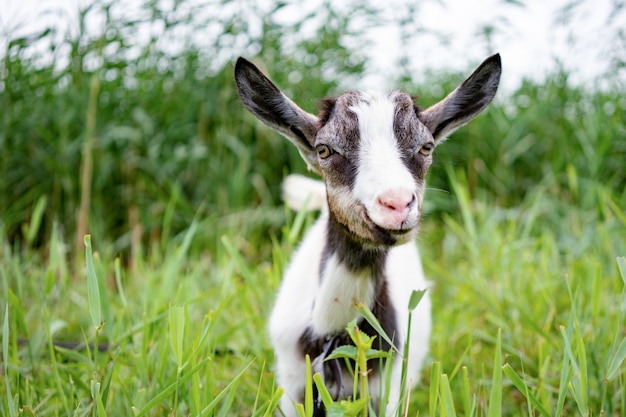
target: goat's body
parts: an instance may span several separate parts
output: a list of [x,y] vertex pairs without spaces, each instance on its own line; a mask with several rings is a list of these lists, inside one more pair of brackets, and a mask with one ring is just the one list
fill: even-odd
[[[413,240],[403,245],[391,247],[384,255],[381,278],[385,281],[379,282],[367,268],[354,272],[334,255],[325,261],[327,274],[320,270],[327,242],[330,217],[326,206],[319,218],[307,234],[295,254],[284,276],[269,323],[269,330],[276,354],[277,383],[286,390],[281,407],[286,416],[295,415],[292,402],[302,402],[304,390],[305,359],[306,349],[302,344],[303,333],[307,331],[307,337],[321,339],[343,332],[350,321],[360,318],[354,303],[364,303],[371,310],[382,310],[376,307],[378,289],[384,286],[388,298],[379,321],[393,320],[396,333],[388,335],[402,346],[407,339],[408,313],[409,298],[413,290],[427,289],[428,284],[424,276],[417,248]],[[428,350],[428,343],[431,327],[430,299],[426,294],[413,314],[407,376],[409,383],[416,383],[423,360]],[[398,399],[402,364],[400,354],[396,354],[393,365],[389,409],[393,409]],[[341,398],[352,396],[353,378],[344,374],[342,381]],[[380,378],[379,372],[370,377],[371,394],[377,395]],[[292,193],[287,187],[286,194]],[[318,200],[320,196],[311,195]],[[335,388],[329,387],[332,393]]]

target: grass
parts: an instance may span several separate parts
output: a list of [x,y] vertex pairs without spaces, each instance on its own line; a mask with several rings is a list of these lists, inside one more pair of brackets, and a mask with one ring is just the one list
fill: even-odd
[[[218,398],[237,408],[251,409],[259,388],[272,383],[263,375],[264,361],[251,359],[271,356],[262,336],[263,320],[259,314],[268,307],[262,305],[255,288],[242,282],[249,278],[234,260],[213,267],[208,259],[195,259],[189,264],[185,259],[184,237],[165,263],[139,266],[131,281],[123,277],[125,300],[112,288],[115,261],[103,262],[97,251],[93,257],[93,269],[88,266],[89,277],[57,276],[58,271],[38,267],[36,259],[27,260],[4,252],[2,260],[3,289],[8,295],[8,332],[3,332],[4,341],[10,345],[9,355],[4,355],[9,380],[19,395],[19,407],[38,411],[37,415],[82,415],[92,409],[102,416],[93,387],[99,385],[100,398],[108,415],[156,415],[173,409],[182,414],[209,415],[211,404],[226,407]],[[44,293],[39,285],[46,273],[53,274],[56,282]],[[83,345],[73,349],[56,347],[51,342],[69,340]],[[94,293],[100,295],[101,314],[95,310]],[[244,375],[255,374],[254,380],[240,381]],[[98,351],[97,345],[106,344],[106,350]],[[105,291],[90,291],[94,286]],[[18,286],[17,281],[25,283],[26,287]],[[25,345],[20,338],[29,339]]]
[[[617,347],[623,340],[624,279],[619,274],[615,257],[625,251],[624,224],[620,211],[612,212],[604,222],[592,221],[587,214],[571,208],[561,223],[546,222],[540,207],[555,207],[549,193],[539,191],[518,209],[504,211],[462,204],[464,212],[460,220],[446,219],[448,229],[440,246],[434,249],[444,256],[424,256],[427,269],[437,276],[434,302],[435,320],[446,324],[433,332],[432,357],[440,359],[442,371],[452,376],[451,383],[463,393],[465,415],[476,415],[468,412],[468,404],[491,411],[492,390],[498,378],[490,372],[500,371],[497,366],[489,367],[500,350],[498,332],[501,331],[502,369],[506,375],[498,389],[503,390],[502,415],[540,415],[600,414],[617,415],[623,408],[624,378],[612,374],[613,363],[624,358]],[[463,369],[483,388],[468,392]],[[527,232],[533,222],[541,222],[541,232]],[[587,229],[582,233],[576,226],[584,222]],[[612,203],[607,199],[605,209],[611,211]]]
[[[190,256],[189,247],[203,228],[196,222],[184,233],[174,238],[162,257],[145,256],[130,273],[93,240],[87,247],[85,268],[73,275],[59,234],[53,236],[45,253],[14,251],[5,240],[0,258],[0,269],[3,294],[3,386],[2,409],[4,415],[267,415],[275,408],[280,392],[274,384],[271,352],[265,330],[265,321],[286,260],[309,217],[301,216],[272,241],[273,262],[251,263],[245,255],[248,240],[224,234],[218,253]],[[625,336],[623,319],[626,276],[620,274],[616,257],[626,253],[626,223],[611,194],[597,189],[595,211],[570,208],[558,224],[545,223],[545,210],[560,206],[550,194],[550,185],[540,185],[515,209],[497,209],[483,201],[467,199],[468,183],[453,167],[449,171],[461,213],[438,222],[426,220],[420,240],[425,267],[433,283],[434,326],[431,350],[421,386],[411,394],[410,415],[516,416],[521,415],[619,415],[626,404]],[[72,348],[56,346],[61,340],[77,343]]]

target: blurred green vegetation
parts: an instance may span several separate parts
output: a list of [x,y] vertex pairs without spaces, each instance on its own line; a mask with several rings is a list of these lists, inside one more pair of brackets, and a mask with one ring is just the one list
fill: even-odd
[[[303,107],[314,113],[317,98],[336,93],[338,80],[345,84],[364,72],[365,58],[346,45],[351,36],[349,19],[373,17],[376,11],[356,5],[347,10],[326,2],[320,12],[288,25],[276,18],[285,4],[277,1],[265,10],[251,1],[229,6],[215,1],[221,12],[208,15],[189,2],[177,2],[169,9],[157,2],[146,1],[134,18],[118,12],[123,2],[94,3],[81,12],[78,32],[60,37],[55,28],[43,28],[41,33],[9,41],[0,63],[0,99],[2,128],[0,132],[0,228],[15,247],[41,247],[49,238],[55,222],[71,241],[77,232],[90,232],[97,240],[111,242],[113,253],[125,253],[132,245],[164,250],[168,240],[197,218],[209,225],[195,242],[201,248],[214,248],[224,231],[233,228],[254,240],[284,224],[284,212],[278,205],[281,178],[288,172],[305,171],[297,153],[280,137],[256,122],[241,106],[232,81],[232,60],[238,53],[252,57]],[[591,200],[587,185],[596,183],[616,194],[618,204],[624,204],[626,145],[626,103],[623,86],[616,81],[609,89],[589,91],[570,84],[566,73],[557,73],[542,84],[528,82],[490,107],[488,113],[458,133],[438,152],[430,183],[434,189],[451,190],[444,168],[450,164],[464,168],[473,195],[484,195],[497,206],[515,206],[538,184],[546,184],[567,203],[576,204]],[[405,79],[402,86],[421,95],[421,104],[430,104],[457,84],[463,74],[438,74],[421,86]],[[455,201],[448,194],[432,192],[430,213],[453,212]],[[77,219],[81,210],[81,177],[87,180],[88,227],[77,231]],[[198,44],[192,38],[195,31],[210,27],[217,35]],[[87,22],[95,16],[105,17],[100,30],[89,30]],[[92,174],[80,167],[88,156],[92,156]],[[311,32],[311,28],[322,17],[325,24]],[[577,182],[574,196],[569,186],[574,177]]]
[[[235,227],[242,233],[260,233],[283,223],[283,209],[273,212],[270,207],[278,202],[280,178],[285,172],[303,169],[298,156],[279,136],[259,127],[243,110],[233,85],[231,59],[217,66],[212,59],[220,54],[221,44],[246,29],[236,9],[227,17],[211,17],[206,24],[221,24],[223,33],[199,47],[191,43],[172,53],[163,39],[174,37],[180,28],[201,24],[194,21],[196,9],[191,7],[178,13],[158,9],[155,2],[145,2],[142,16],[134,20],[114,16],[112,8],[123,4],[115,1],[107,6],[88,8],[80,14],[80,33],[55,44],[58,34],[48,28],[33,36],[10,41],[0,64],[0,98],[2,125],[0,136],[0,201],[3,231],[17,247],[39,245],[48,240],[54,223],[59,222],[62,232],[71,238],[75,234],[81,196],[81,166],[85,143],[92,140],[93,172],[88,231],[98,238],[114,243],[113,251],[124,251],[131,243],[131,229],[140,227],[143,243],[165,245],[170,236],[188,227],[195,216],[215,226],[200,244],[214,246],[223,228]],[[303,41],[300,56],[284,56],[281,40],[310,17],[287,30],[271,20],[282,5],[277,4],[261,22],[261,32],[255,37],[247,34],[241,53],[254,50],[278,82],[304,92],[299,98],[309,107],[315,107],[314,98],[325,96],[335,83],[321,73],[360,73],[363,64],[340,45],[347,17],[336,15],[328,5],[329,19],[322,36]],[[164,26],[163,33],[143,43],[134,42],[143,18],[153,26]],[[29,237],[25,236],[37,201],[46,201],[38,231]],[[92,14],[107,16],[103,30],[94,36],[86,28]],[[44,59],[37,53],[42,45],[50,44]],[[95,118],[94,132],[89,132],[88,118]],[[96,94],[95,108],[89,107],[90,95]],[[322,47],[325,51],[318,61],[316,53]],[[292,80],[301,70],[300,82]]]

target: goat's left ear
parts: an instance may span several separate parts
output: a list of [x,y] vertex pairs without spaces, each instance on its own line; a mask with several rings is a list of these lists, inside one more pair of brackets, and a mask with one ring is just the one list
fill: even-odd
[[289,139],[298,149],[301,155],[311,170],[320,173],[318,164],[317,155],[314,145],[318,127],[318,118],[302,109],[281,92],[279,88],[254,65],[249,61],[240,57],[236,63],[234,75],[239,94],[245,106],[260,120]]
[[484,61],[464,82],[445,98],[436,104],[419,113],[418,116],[424,125],[429,129],[437,143],[444,139],[455,130],[467,123],[481,112],[492,100],[496,93],[499,84],[501,72],[501,59],[499,54],[495,54]]

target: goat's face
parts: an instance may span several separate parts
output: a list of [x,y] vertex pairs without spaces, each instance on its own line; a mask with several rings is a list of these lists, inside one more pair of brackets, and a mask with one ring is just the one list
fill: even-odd
[[331,216],[357,238],[365,243],[391,245],[405,242],[415,237],[425,188],[425,177],[431,162],[435,141],[431,133],[418,118],[418,110],[408,95],[397,91],[385,96],[356,92],[348,92],[335,99],[324,99],[319,118],[320,126],[315,139],[315,148],[317,152],[317,164],[326,184]]
[[325,99],[318,117],[304,111],[283,94],[260,70],[247,60],[239,58],[235,70],[235,77],[240,95],[247,108],[262,121],[282,134],[295,144],[310,168],[322,176],[326,184],[330,214],[347,231],[364,244],[377,245],[393,245],[406,242],[415,236],[420,216],[425,186],[425,177],[432,160],[432,150],[449,134],[472,119],[490,103],[497,91],[501,70],[500,56],[496,54],[484,61],[459,87],[438,103],[421,112],[409,96],[398,91],[385,96],[354,92],[347,92],[337,98]]

